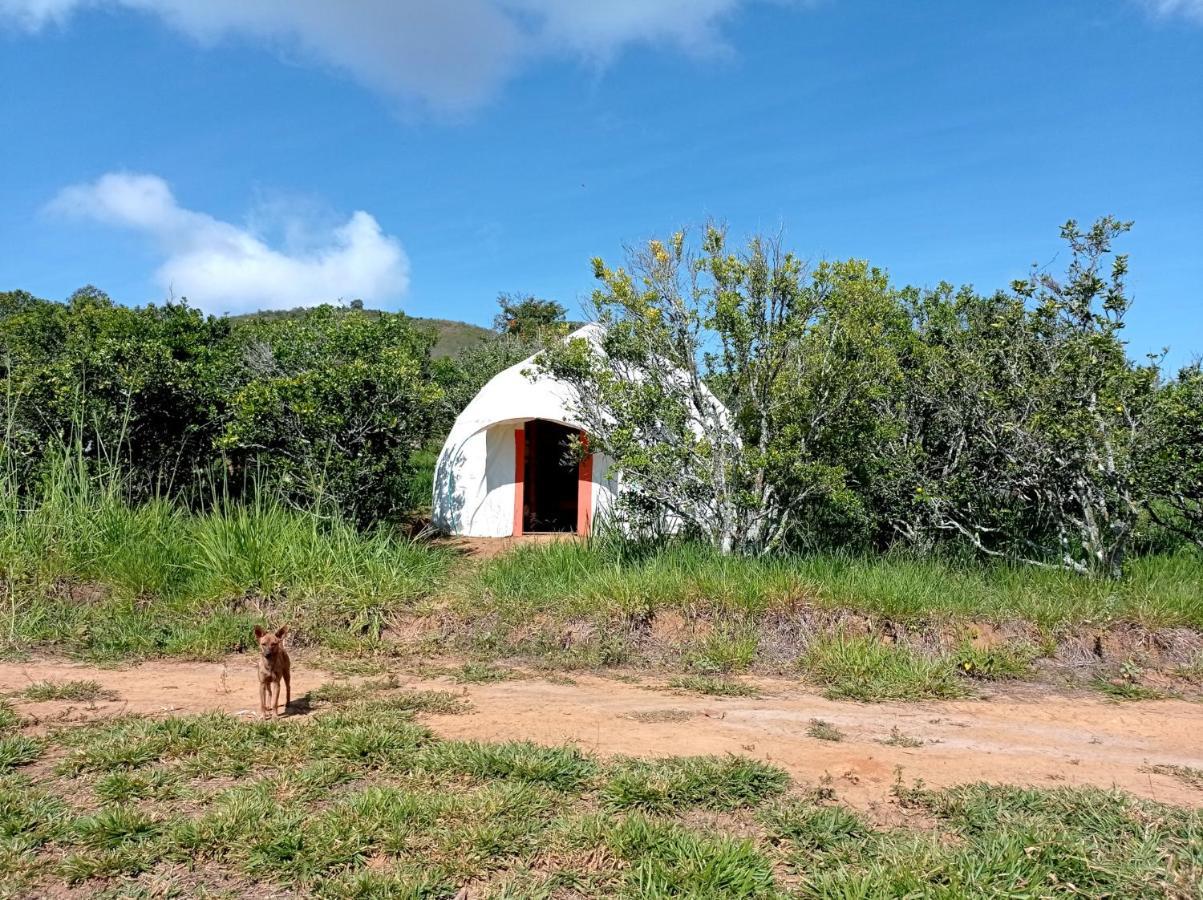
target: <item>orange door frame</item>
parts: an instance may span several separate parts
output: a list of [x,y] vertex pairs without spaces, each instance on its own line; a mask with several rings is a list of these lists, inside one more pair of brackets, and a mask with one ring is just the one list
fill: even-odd
[[515,472],[514,487],[515,491],[512,535],[517,536],[523,535],[524,515],[525,437],[525,429],[521,427],[515,429]]
[[[592,495],[593,455],[590,453],[582,457],[578,465],[578,487],[577,534],[584,536],[590,534],[592,514]],[[582,431],[579,436],[584,449],[588,451],[588,439],[586,434]]]
[[[512,534],[516,536],[524,535],[524,515],[526,444],[524,428],[516,428],[514,433],[515,441],[515,464],[513,517]],[[593,477],[593,453],[583,457],[578,464],[578,502],[576,531],[577,535],[589,535],[592,521]],[[581,441],[587,450],[588,444],[587,435],[581,431]]]

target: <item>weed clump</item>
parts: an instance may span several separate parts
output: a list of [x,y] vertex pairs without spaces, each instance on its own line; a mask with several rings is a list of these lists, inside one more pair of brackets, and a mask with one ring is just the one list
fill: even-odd
[[889,737],[880,741],[883,745],[904,748],[916,748],[924,746],[925,742],[924,740],[903,733],[897,726],[893,726]]
[[808,735],[817,739],[832,742],[837,742],[842,741],[845,734],[832,724],[820,719],[811,719],[807,731]]

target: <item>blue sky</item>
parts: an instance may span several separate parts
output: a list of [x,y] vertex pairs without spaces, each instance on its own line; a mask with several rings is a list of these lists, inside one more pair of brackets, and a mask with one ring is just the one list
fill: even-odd
[[1136,221],[1120,248],[1132,255],[1130,338],[1134,354],[1171,346],[1171,363],[1186,362],[1203,344],[1203,0],[1092,0],[900,3],[895,0],[612,0],[607,4],[549,0],[360,0],[356,4],[305,0],[0,0],[0,286],[58,299],[89,282],[131,305],[181,294],[211,313],[363,296],[370,305],[487,324],[499,291],[529,291],[576,308],[592,288],[590,257],[618,259],[624,244],[718,217],[737,235],[781,228],[789,246],[806,257],[866,257],[902,283],[970,282],[987,291],[1024,274],[1032,263],[1064,265],[1057,227],[1070,216],[1085,222],[1108,212]]

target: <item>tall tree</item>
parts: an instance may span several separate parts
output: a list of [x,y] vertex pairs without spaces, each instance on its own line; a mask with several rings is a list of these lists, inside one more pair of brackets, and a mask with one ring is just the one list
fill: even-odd
[[1083,232],[1072,220],[1061,229],[1073,255],[1063,280],[1039,271],[1013,285],[1011,292],[984,299],[967,290],[954,294],[947,286],[919,297],[913,308],[915,338],[904,378],[904,432],[893,448],[893,468],[912,501],[897,504],[895,527],[911,540],[935,533],[955,534],[983,554],[1108,576],[1119,575],[1143,506],[1139,467],[1140,446],[1157,380],[1157,364],[1135,365],[1128,359],[1121,333],[1131,301],[1126,292],[1127,257],[1113,254],[1112,243],[1131,226],[1107,216]]
[[591,447],[611,455],[625,484],[627,508],[662,514],[724,551],[764,552],[782,545],[799,529],[808,505],[846,489],[847,470],[836,451],[835,430],[869,407],[858,401],[882,376],[883,359],[868,351],[857,366],[846,366],[850,347],[870,348],[890,317],[885,277],[859,263],[823,265],[813,273],[774,239],[755,236],[742,250],[730,250],[725,230],[711,225],[694,248],[682,232],[628,251],[626,267],[612,268],[596,259],[593,311],[602,328],[596,344],[584,339],[547,350],[541,365],[575,386]]
[[502,292],[498,297],[499,310],[494,319],[494,330],[500,334],[512,336],[525,340],[535,339],[542,332],[549,328],[564,324],[566,312],[565,308],[555,301],[540,299],[528,294],[510,293]]
[[1203,366],[1197,362],[1180,371],[1177,378],[1162,387],[1158,394],[1147,433],[1147,442],[1142,455],[1142,468],[1149,496],[1149,515],[1158,524],[1203,550]]

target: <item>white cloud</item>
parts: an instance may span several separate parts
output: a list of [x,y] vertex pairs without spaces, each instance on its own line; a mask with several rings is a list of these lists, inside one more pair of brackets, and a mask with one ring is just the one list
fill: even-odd
[[30,30],[63,23],[79,8],[120,7],[156,16],[178,31],[203,44],[234,38],[256,41],[346,73],[360,83],[395,99],[423,101],[441,109],[466,110],[482,103],[524,66],[551,57],[582,59],[592,63],[607,62],[631,44],[667,44],[690,53],[709,53],[722,48],[721,20],[757,0],[0,0],[0,17]]
[[1140,0],[1151,12],[1160,17],[1169,17],[1180,16],[1203,24],[1203,0]]
[[0,0],[0,19],[7,18],[16,22],[19,26],[34,30],[40,28],[49,22],[61,22],[80,4],[80,0]]
[[566,50],[589,59],[605,61],[628,45],[636,43],[670,43],[687,52],[707,54],[724,47],[718,23],[746,3],[741,0],[612,0],[596,3],[567,0],[504,0],[508,6],[535,16],[540,22],[539,37],[549,52]]
[[398,240],[383,233],[374,216],[357,210],[347,221],[327,231],[315,245],[312,234],[303,249],[274,249],[253,231],[180,206],[166,181],[151,174],[109,173],[92,182],[64,188],[47,207],[54,214],[132,229],[153,239],[166,257],[154,275],[160,286],[212,313],[286,308],[358,297],[376,303],[398,298],[409,286],[409,262]]

